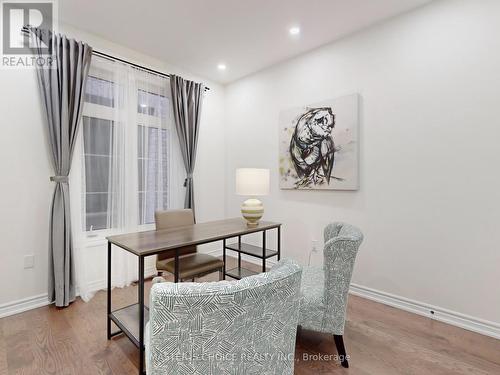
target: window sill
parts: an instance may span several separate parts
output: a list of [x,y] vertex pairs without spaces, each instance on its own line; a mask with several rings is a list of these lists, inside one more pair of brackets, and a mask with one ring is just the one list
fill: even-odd
[[144,231],[155,230],[155,224],[143,224],[145,225],[140,225],[135,228],[136,229],[116,230],[104,229],[91,232],[82,232],[79,243],[84,246],[95,245],[106,243],[106,237],[113,235],[117,235],[121,234],[137,232]]

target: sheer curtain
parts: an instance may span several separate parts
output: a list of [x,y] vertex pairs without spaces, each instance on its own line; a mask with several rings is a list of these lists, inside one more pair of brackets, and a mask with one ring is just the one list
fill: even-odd
[[[80,181],[72,185],[79,187],[79,191],[72,193],[72,197],[78,197],[79,209],[75,209],[76,267],[78,289],[82,299],[89,300],[95,291],[105,287],[106,271],[106,242],[104,238],[109,235],[154,228],[154,212],[159,209],[182,208],[184,191],[183,184],[185,175],[171,110],[169,80],[121,63],[94,57],[90,70],[85,100],[80,148],[75,152],[81,155],[80,166],[70,178]],[[137,258],[122,249],[113,247],[112,258],[113,267],[112,286],[124,287],[137,279]],[[147,259],[146,274],[154,273],[154,259]]]

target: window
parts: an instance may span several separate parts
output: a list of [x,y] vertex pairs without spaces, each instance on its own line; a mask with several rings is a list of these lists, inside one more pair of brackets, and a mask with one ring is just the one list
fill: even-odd
[[114,94],[113,96],[114,87],[113,82],[108,80],[98,78],[98,77],[89,76],[87,82],[85,97],[86,102],[108,107],[114,107]]
[[83,116],[83,127],[85,176],[85,227],[86,231],[104,229],[108,227],[108,196],[112,194],[110,191],[110,173],[112,166],[112,145],[113,121],[93,117]]
[[167,97],[152,93],[142,90],[138,90],[138,113],[162,118],[166,118],[168,115],[168,102]]
[[[154,222],[154,211],[158,208],[167,209],[168,195],[168,154],[166,145],[168,144],[168,130],[139,125],[138,130],[138,188],[139,224],[148,224]],[[155,145],[160,141],[164,146],[160,156],[158,147],[148,147],[148,145]]]
[[170,208],[176,195],[175,190],[182,186],[180,178],[172,173],[172,163],[182,163],[179,152],[174,146],[176,136],[172,127],[168,91],[168,80],[119,63],[107,61],[94,57],[86,87],[84,112],[82,121],[83,137],[82,157],[83,163],[82,182],[82,228],[86,231],[121,228],[154,223],[154,211]]

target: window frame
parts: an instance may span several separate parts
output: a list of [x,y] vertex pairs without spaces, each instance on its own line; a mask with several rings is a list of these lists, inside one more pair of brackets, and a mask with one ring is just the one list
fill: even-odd
[[[151,79],[137,78],[134,85],[124,88],[129,96],[128,111],[134,111],[131,117],[135,119],[133,128],[135,133],[124,152],[129,160],[134,162],[135,167],[124,182],[125,186],[125,206],[133,211],[124,226],[128,230],[145,230],[154,229],[154,223],[140,224],[139,174],[139,155],[137,147],[137,139],[140,126],[158,129],[160,134],[162,130],[167,130],[167,186],[162,192],[167,192],[167,208],[172,207],[173,200],[172,184],[175,180],[172,166],[174,143],[176,137],[171,104],[171,100],[168,79],[163,86],[159,84],[157,77],[152,76]],[[83,131],[83,117],[91,117],[111,121],[113,127],[125,126],[123,131],[132,132],[132,124],[121,125],[115,118],[115,107],[106,106],[84,101],[80,130],[80,138],[81,176],[82,180],[79,181],[81,201],[80,217],[81,221],[80,230],[86,238],[94,237],[103,238],[108,235],[123,231],[123,228],[107,228],[87,230],[86,199],[87,191],[84,185],[85,163],[85,155]],[[159,95],[167,100],[165,113],[163,117],[151,115],[139,112],[139,94],[141,90],[154,95]],[[88,77],[105,80],[115,83],[108,77],[113,74],[100,67],[95,69]],[[147,87],[156,86],[158,93],[152,93]],[[99,74],[91,74],[97,72]]]

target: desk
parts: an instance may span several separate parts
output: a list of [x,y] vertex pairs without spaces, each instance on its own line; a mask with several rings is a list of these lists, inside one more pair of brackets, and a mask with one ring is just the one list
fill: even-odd
[[[145,257],[155,255],[170,250],[175,250],[175,269],[174,278],[175,282],[179,282],[179,249],[185,246],[198,245],[223,240],[224,271],[222,275],[238,278],[250,275],[241,266],[241,253],[256,256],[262,259],[263,271],[265,271],[265,262],[268,257],[275,256],[280,260],[281,246],[281,224],[277,223],[262,221],[255,227],[249,227],[243,219],[236,218],[209,222],[185,226],[164,230],[158,230],[138,232],[107,237],[108,244],[107,297],[107,334],[108,340],[119,334],[125,334],[139,349],[139,374],[144,374],[144,329],[149,317],[149,310],[144,303],[144,263]],[[138,278],[138,303],[113,311],[112,306],[111,274],[112,268],[112,245],[119,247],[137,256],[139,261]],[[263,237],[262,256],[257,253],[257,247],[241,243],[241,236],[258,232],[262,232]],[[226,249],[237,251],[239,271],[234,269],[227,273],[225,263]],[[275,252],[266,248],[266,230],[277,229],[277,247]],[[235,237],[239,238],[237,244],[227,246],[226,240]],[[111,333],[111,321],[118,326],[119,330]]]

